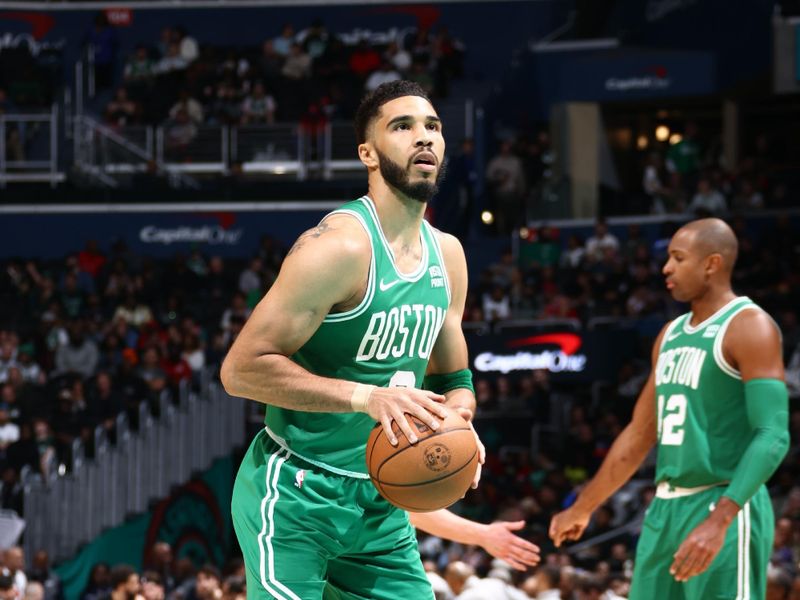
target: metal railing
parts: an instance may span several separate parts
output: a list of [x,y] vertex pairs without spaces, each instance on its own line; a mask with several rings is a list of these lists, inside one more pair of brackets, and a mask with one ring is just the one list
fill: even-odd
[[137,431],[131,431],[125,413],[116,419],[116,444],[110,444],[102,428],[95,429],[94,458],[86,459],[79,440],[73,444],[71,469],[63,476],[53,474],[46,480],[39,474],[27,473],[24,482],[24,514],[26,529],[23,546],[29,562],[36,550],[47,550],[55,562],[72,556],[81,545],[90,541],[107,528],[120,524],[128,516],[145,511],[152,500],[167,496],[172,487],[186,481],[194,474],[208,467],[214,459],[229,454],[245,442],[245,400],[228,396],[217,382],[212,382],[208,372],[204,372],[199,394],[191,393],[188,386],[182,386],[177,404],[165,396],[160,397],[155,416],[145,401],[140,404]]
[[10,114],[0,113],[0,188],[11,182],[49,182],[53,187],[64,179],[64,173],[59,171],[58,164],[59,150],[58,137],[59,129],[58,124],[59,112],[57,104],[53,104],[49,112],[43,113],[20,113]]

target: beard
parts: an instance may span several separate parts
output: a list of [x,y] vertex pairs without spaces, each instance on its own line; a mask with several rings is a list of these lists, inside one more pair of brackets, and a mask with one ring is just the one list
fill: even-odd
[[446,158],[442,160],[435,179],[430,181],[424,180],[414,183],[410,182],[410,168],[414,165],[411,161],[405,169],[380,151],[376,149],[379,162],[379,169],[382,176],[388,185],[396,189],[404,195],[421,203],[427,203],[434,197],[439,190],[439,185],[445,175],[447,163]]

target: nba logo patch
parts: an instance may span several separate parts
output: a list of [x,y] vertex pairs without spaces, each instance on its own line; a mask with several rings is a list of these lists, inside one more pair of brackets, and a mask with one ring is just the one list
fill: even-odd
[[301,469],[296,473],[295,478],[295,486],[300,489],[302,487],[305,476],[305,471]]
[[720,325],[711,325],[706,328],[706,330],[703,335],[704,338],[711,338],[715,337],[719,330],[720,329]]

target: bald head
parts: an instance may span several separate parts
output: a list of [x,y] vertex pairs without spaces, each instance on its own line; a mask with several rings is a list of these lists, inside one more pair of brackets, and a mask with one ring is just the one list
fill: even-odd
[[450,563],[449,563],[445,570],[445,579],[453,592],[457,595],[461,593],[467,581],[475,573],[472,567],[461,561],[455,561]]
[[723,267],[726,272],[730,273],[733,269],[738,253],[738,242],[732,229],[723,221],[717,218],[706,218],[693,221],[683,226],[675,235],[683,233],[691,236],[692,249],[702,256],[708,256],[712,254],[719,254],[722,258]]

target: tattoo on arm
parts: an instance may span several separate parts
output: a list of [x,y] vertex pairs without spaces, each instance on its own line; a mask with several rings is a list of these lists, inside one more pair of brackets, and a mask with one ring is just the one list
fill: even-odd
[[318,238],[325,233],[336,229],[324,222],[318,226],[303,233],[297,240],[287,253],[287,257],[298,250],[311,238]]

